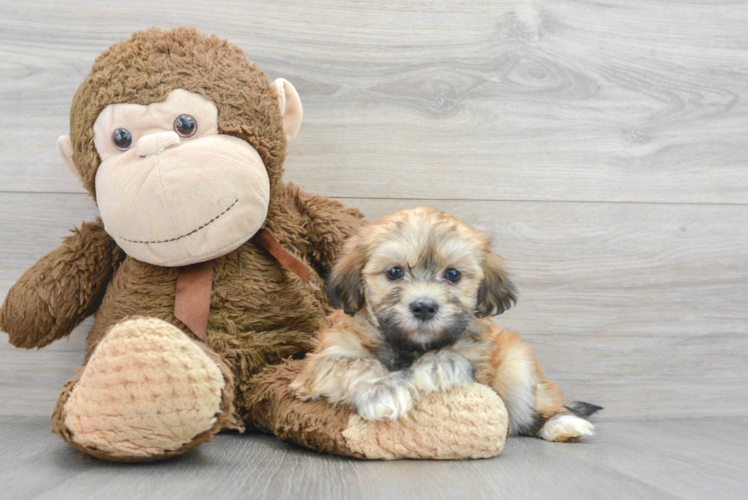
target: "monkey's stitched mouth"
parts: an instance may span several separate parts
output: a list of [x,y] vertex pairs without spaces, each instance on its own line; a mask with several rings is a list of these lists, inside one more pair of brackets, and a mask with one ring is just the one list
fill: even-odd
[[146,244],[154,244],[172,242],[176,241],[191,235],[203,229],[211,224],[217,220],[233,208],[237,204],[239,200],[237,198],[231,205],[222,212],[207,222],[195,229],[189,232],[177,237],[166,240],[156,241],[143,241],[133,240],[123,237],[121,239],[128,242]]

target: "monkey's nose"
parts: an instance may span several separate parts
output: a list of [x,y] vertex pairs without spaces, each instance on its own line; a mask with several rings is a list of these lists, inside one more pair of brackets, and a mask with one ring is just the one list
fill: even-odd
[[137,143],[136,152],[138,156],[144,157],[160,153],[169,148],[180,144],[180,138],[178,134],[172,130],[168,132],[163,132],[150,134],[140,138]]
[[410,308],[414,316],[419,319],[423,321],[429,320],[435,316],[438,311],[438,305],[433,301],[420,300],[410,304]]

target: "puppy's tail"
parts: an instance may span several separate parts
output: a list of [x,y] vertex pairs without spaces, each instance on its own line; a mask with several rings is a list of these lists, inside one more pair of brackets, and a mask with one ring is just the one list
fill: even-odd
[[588,403],[579,401],[568,403],[565,407],[568,411],[577,416],[582,418],[586,418],[595,413],[603,409],[603,407]]

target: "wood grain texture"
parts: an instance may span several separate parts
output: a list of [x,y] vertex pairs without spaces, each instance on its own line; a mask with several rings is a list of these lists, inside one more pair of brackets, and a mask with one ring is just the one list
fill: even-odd
[[191,499],[219,498],[288,499],[310,498],[341,499],[493,499],[498,498],[529,499],[544,498],[565,499],[732,499],[745,498],[748,436],[744,431],[747,420],[636,422],[606,422],[600,425],[597,436],[577,445],[553,444],[530,438],[511,438],[500,456],[485,460],[432,462],[426,461],[369,462],[317,454],[263,435],[219,435],[213,442],[171,461],[148,464],[116,464],[84,459],[57,437],[46,431],[50,423],[39,417],[0,417],[0,479],[4,497],[20,500],[105,498],[114,500],[138,498]]
[[[141,28],[191,25],[235,41],[272,77],[285,76],[295,83],[304,101],[306,121],[287,158],[287,177],[313,192],[340,197],[375,218],[401,207],[430,203],[491,231],[521,291],[520,304],[498,320],[531,340],[550,378],[562,384],[569,398],[592,400],[608,408],[601,418],[658,418],[744,415],[748,409],[748,307],[748,191],[746,98],[748,94],[748,5],[742,1],[492,1],[335,3],[325,0],[274,2],[129,2],[126,9],[108,2],[0,2],[0,299],[25,269],[54,247],[73,225],[96,216],[96,209],[56,156],[55,138],[66,131],[71,96],[101,50]],[[0,350],[0,415],[47,415],[60,388],[80,363],[88,321],[67,339],[37,352],[18,351],[3,343]]]
[[[532,343],[548,377],[561,385],[569,399],[581,399],[605,406],[601,419],[647,419],[733,417],[748,413],[748,285],[748,233],[740,229],[748,218],[748,206],[729,206],[610,203],[563,203],[440,201],[433,205],[493,234],[497,252],[502,255],[520,291],[519,304],[496,321],[521,333]],[[4,235],[0,268],[0,301],[17,278],[45,253],[55,248],[70,226],[95,216],[95,208],[86,194],[0,193],[0,234]],[[88,323],[64,340],[39,351],[21,351],[0,343],[0,415],[48,415],[63,382],[72,377],[82,358]],[[341,200],[366,212],[372,220],[395,210],[424,203],[419,200]]]
[[223,36],[240,45],[271,77],[284,76],[296,84],[305,105],[306,121],[288,159],[288,173],[314,192],[340,197],[514,200],[621,201],[697,203],[745,203],[748,191],[746,99],[748,95],[748,6],[745,1],[545,0],[503,0],[332,2],[328,0],[167,2],[132,0],[126,5],[78,0],[64,1],[0,1],[0,167],[1,191],[82,192],[80,185],[59,167],[54,140],[65,131],[71,97],[99,52],[134,31],[154,26],[190,25]]

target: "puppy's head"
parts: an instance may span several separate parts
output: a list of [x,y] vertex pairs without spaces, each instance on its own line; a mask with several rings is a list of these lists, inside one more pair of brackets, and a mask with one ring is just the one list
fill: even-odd
[[379,328],[388,344],[397,349],[423,351],[444,347],[456,341],[466,329],[472,317],[482,317],[500,314],[516,302],[515,290],[502,267],[499,258],[491,252],[489,235],[474,230],[453,217],[430,207],[422,207],[397,212],[366,228],[347,242],[327,282],[328,293],[333,304],[350,315],[362,311]]

